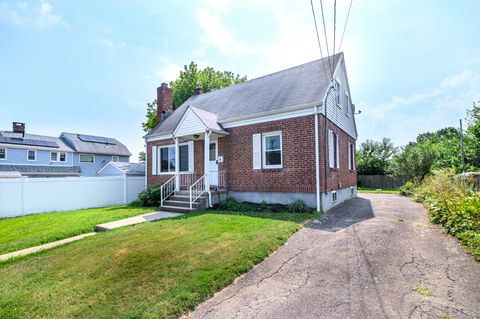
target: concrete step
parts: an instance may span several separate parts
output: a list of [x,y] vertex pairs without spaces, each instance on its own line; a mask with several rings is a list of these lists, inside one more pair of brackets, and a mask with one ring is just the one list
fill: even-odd
[[188,213],[195,210],[195,209],[190,210],[190,209],[191,208],[187,207],[174,206],[165,205],[160,207],[163,211],[173,212],[184,213]]
[[[180,201],[184,201],[189,202],[190,198],[189,195],[174,195],[170,197],[170,200]],[[203,195],[196,201],[203,200],[205,200],[207,196]]]
[[[172,200],[165,200],[164,203],[164,207],[165,205],[169,206],[184,207],[189,207],[190,204],[189,201],[170,199]],[[198,209],[199,207],[200,209],[201,203],[197,201],[193,203],[192,204],[192,208]]]

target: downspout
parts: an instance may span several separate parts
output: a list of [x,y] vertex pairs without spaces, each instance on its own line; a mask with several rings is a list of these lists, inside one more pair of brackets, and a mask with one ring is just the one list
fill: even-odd
[[326,94],[324,103],[325,109],[325,126],[324,147],[324,171],[325,191],[324,189],[325,195],[328,195],[328,165],[327,161],[328,151],[328,118],[327,114],[328,106],[328,99],[330,92],[333,87],[333,80],[330,85]]
[[317,104],[314,108],[315,131],[315,159],[316,181],[316,210],[318,211],[322,211],[323,209],[323,204],[321,200],[320,199],[321,195],[320,186],[320,168],[319,147],[319,136],[318,115],[318,106]]

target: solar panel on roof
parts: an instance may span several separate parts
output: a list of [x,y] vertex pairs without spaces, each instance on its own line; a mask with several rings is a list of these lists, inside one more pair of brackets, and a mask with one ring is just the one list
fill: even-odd
[[84,142],[97,143],[109,145],[116,145],[116,141],[112,139],[103,137],[80,134],[77,134],[77,136],[80,140]]
[[39,140],[29,139],[16,138],[8,137],[0,137],[0,143],[12,144],[23,145],[35,146],[42,147],[59,148],[58,144],[56,142],[52,141]]

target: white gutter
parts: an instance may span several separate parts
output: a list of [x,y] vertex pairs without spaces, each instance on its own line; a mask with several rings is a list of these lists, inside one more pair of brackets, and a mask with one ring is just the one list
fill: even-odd
[[315,160],[316,182],[316,210],[318,211],[322,211],[323,207],[321,200],[320,183],[320,168],[319,147],[319,136],[318,115],[318,105],[315,105],[314,109],[315,131]]

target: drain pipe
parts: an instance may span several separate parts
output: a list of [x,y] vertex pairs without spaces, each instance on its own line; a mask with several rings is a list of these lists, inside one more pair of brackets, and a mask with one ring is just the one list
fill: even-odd
[[316,210],[318,211],[322,211],[323,209],[323,204],[320,197],[321,197],[320,186],[320,172],[319,139],[319,135],[318,114],[318,105],[315,105],[314,108],[315,131],[315,159],[316,181]]

